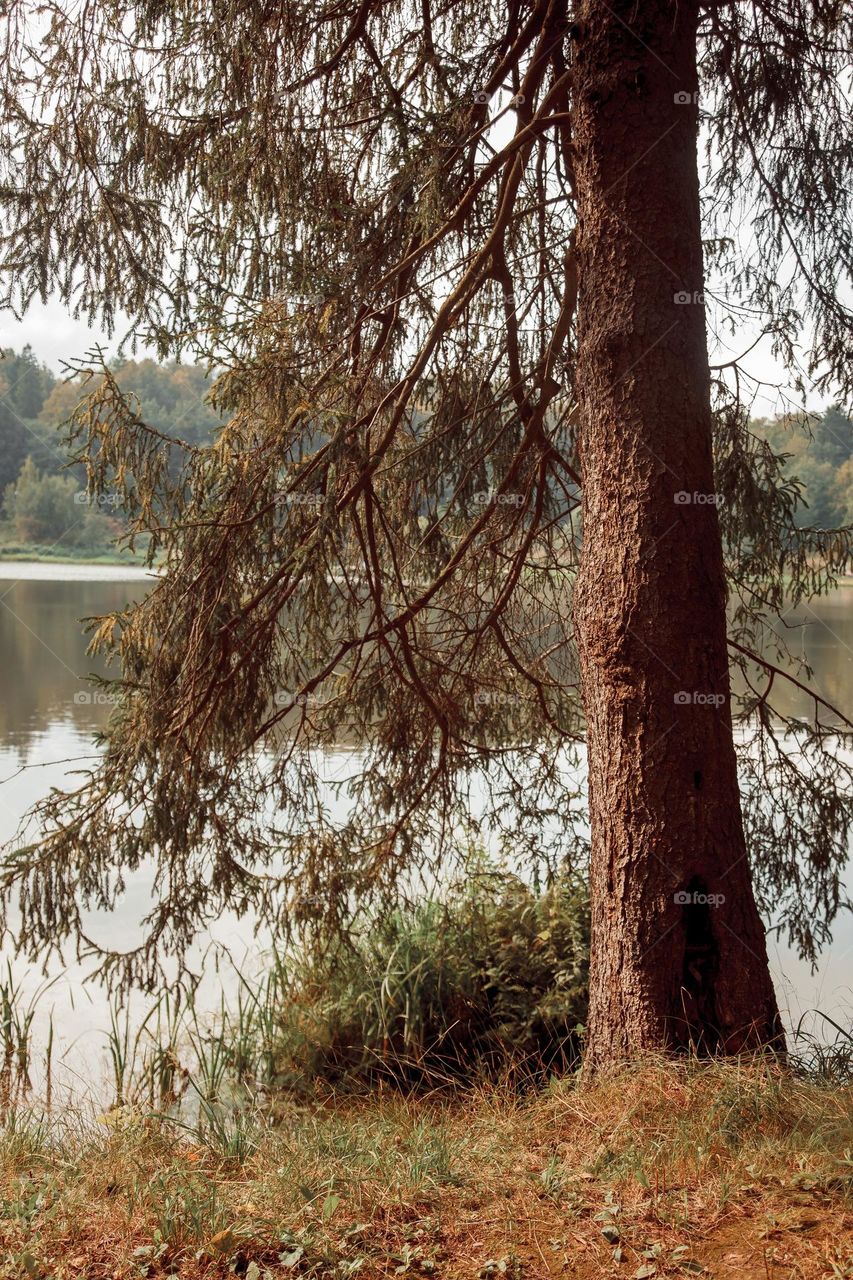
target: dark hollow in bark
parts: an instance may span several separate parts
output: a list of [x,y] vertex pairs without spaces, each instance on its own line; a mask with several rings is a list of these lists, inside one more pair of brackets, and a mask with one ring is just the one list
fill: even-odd
[[588,732],[591,829],[592,953],[587,1069],[658,1050],[734,1053],[783,1043],[761,921],[755,905],[741,816],[729,700],[723,556],[714,487],[697,163],[696,0],[582,0],[574,36],[575,84],[574,142],[578,198],[580,451],[583,470],[583,551],[575,601],[575,620]]

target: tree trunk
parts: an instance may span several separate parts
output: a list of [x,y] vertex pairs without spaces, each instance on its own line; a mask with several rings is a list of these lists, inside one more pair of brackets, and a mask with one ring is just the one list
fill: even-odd
[[702,289],[703,274],[697,164],[696,0],[582,0],[575,28],[574,137],[578,200],[580,449],[583,472],[583,550],[574,608],[588,735],[591,830],[592,953],[587,1068],[660,1049],[731,1053],[783,1042],[761,920],[755,906],[741,816],[729,700],[723,557],[713,478],[710,385]]

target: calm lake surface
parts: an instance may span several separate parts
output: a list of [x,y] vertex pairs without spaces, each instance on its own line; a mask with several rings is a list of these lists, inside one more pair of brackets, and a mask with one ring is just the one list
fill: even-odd
[[[25,812],[52,787],[73,784],[74,771],[93,757],[92,735],[106,720],[109,708],[83,677],[104,668],[86,654],[86,641],[78,619],[115,610],[144,595],[152,579],[144,571],[124,568],[0,563],[0,842],[13,841]],[[853,1026],[853,917],[846,913],[836,923],[833,941],[822,956],[816,974],[772,936],[768,943],[778,995],[790,1026],[819,1008],[847,1027]],[[830,597],[787,617],[793,650],[806,656],[816,673],[815,690],[850,716],[853,707],[853,586],[842,586]],[[43,1035],[51,1013],[57,1033],[57,1052],[79,1084],[93,1085],[104,1061],[108,1007],[100,989],[84,982],[85,975],[77,964],[70,964],[39,1005],[34,1026]],[[150,899],[147,875],[129,883],[120,905],[109,919],[96,922],[98,939],[127,946]],[[217,940],[227,945],[241,966],[257,958],[257,941],[246,934],[247,924],[225,919],[215,933]],[[14,975],[33,992],[43,977],[12,957],[7,948],[0,959],[11,959]],[[783,708],[790,714],[808,715],[809,700],[791,689]],[[345,765],[343,757],[326,761],[330,777]],[[212,976],[211,1000],[220,980]],[[822,1024],[810,1019],[817,1032]]]

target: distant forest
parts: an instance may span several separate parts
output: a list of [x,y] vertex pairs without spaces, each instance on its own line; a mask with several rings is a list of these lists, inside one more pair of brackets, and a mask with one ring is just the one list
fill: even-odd
[[[0,546],[35,546],[82,551],[106,551],[121,528],[120,513],[107,504],[91,508],[85,501],[83,469],[68,466],[67,421],[83,394],[81,377],[57,378],[27,345],[21,352],[7,350],[0,353]],[[804,496],[797,513],[797,524],[827,528],[853,523],[853,422],[835,405],[820,414],[783,416],[753,421],[753,429],[776,453],[786,455],[785,474],[801,486]],[[201,445],[209,443],[222,422],[206,400],[212,382],[200,366],[118,359],[111,366],[120,385],[139,399],[143,420],[162,432]]]
[[773,420],[761,419],[752,424],[756,434],[765,439],[776,454],[788,455],[785,470],[788,477],[798,481],[802,488],[805,502],[797,511],[796,521],[799,526],[830,528],[853,524],[853,422],[838,406],[831,406],[821,414],[781,416]]
[[[66,422],[84,393],[81,377],[57,378],[28,345],[21,351],[6,350],[0,353],[0,548],[29,547],[74,552],[107,552],[121,528],[121,514],[107,502],[93,505],[86,500],[83,468],[69,465]],[[200,445],[210,442],[221,421],[205,400],[212,384],[202,367],[144,360],[115,360],[111,366],[120,385],[139,399],[143,420],[162,432]]]

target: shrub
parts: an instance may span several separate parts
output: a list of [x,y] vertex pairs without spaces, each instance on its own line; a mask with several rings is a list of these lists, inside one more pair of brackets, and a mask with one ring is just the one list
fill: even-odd
[[567,874],[539,893],[508,873],[481,868],[442,897],[399,909],[384,922],[375,921],[349,944],[334,941],[282,970],[277,1062],[279,1081],[388,1078],[401,1085],[430,1085],[485,1075],[492,1077],[511,1072],[525,1079],[577,1065],[587,1004],[589,931],[587,887],[579,877]]

